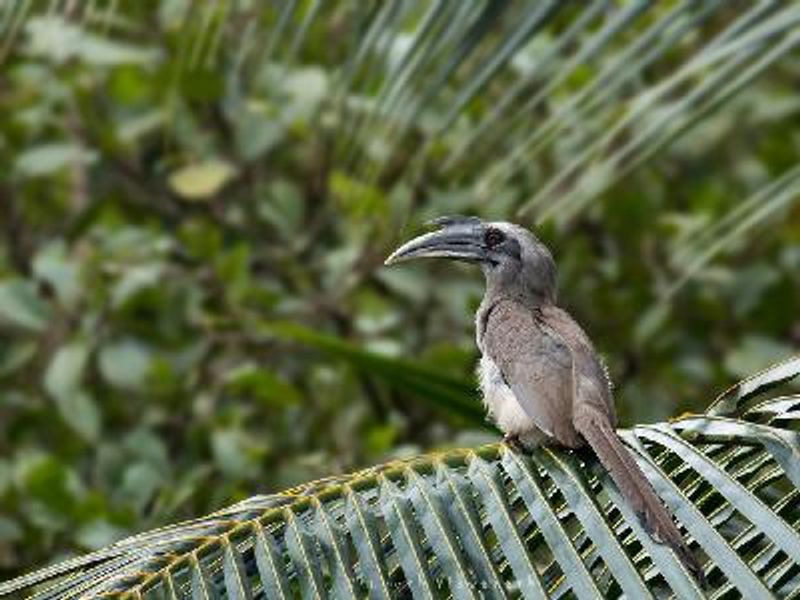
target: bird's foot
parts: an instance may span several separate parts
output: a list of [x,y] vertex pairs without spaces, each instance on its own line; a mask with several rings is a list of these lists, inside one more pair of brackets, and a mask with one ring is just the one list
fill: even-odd
[[516,452],[521,453],[525,453],[526,449],[524,445],[516,434],[505,434],[503,438],[503,442],[511,449]]

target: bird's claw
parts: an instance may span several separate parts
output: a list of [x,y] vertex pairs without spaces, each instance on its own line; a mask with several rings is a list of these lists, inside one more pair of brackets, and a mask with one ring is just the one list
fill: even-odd
[[517,435],[511,434],[505,434],[503,438],[503,442],[511,449],[516,452],[521,453],[525,453],[525,448]]

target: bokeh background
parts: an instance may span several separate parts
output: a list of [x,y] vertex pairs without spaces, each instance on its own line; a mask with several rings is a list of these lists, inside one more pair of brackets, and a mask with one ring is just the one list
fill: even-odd
[[474,268],[432,262],[384,269],[382,259],[433,216],[458,213],[522,222],[549,244],[560,267],[561,302],[585,325],[610,366],[623,425],[703,410],[725,386],[795,351],[799,343],[800,223],[794,202],[800,189],[799,9],[793,3],[765,2],[263,1],[10,1],[0,7],[0,579],[148,528],[209,512],[252,494],[274,492],[307,480],[425,451],[493,440],[498,436],[483,419],[474,382],[473,314],[482,294],[482,277]]

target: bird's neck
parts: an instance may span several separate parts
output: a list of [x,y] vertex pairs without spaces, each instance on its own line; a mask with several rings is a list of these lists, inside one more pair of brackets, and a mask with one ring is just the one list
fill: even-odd
[[499,265],[483,264],[482,268],[486,282],[485,303],[491,303],[498,299],[504,298],[518,302],[527,307],[533,308],[543,305],[556,303],[556,279],[555,266],[548,254],[545,260],[523,262],[522,264],[510,263]]
[[546,305],[550,305],[554,304],[551,298],[536,293],[529,290],[515,289],[507,290],[509,289],[491,290],[487,289],[487,292],[484,297],[482,304],[489,306],[494,305],[502,301],[511,301],[532,309]]
[[510,282],[486,275],[486,289],[482,303],[482,306],[490,306],[502,300],[508,300],[516,302],[530,308],[534,308],[546,305],[551,305],[555,304],[556,299],[554,291],[525,285],[519,280]]

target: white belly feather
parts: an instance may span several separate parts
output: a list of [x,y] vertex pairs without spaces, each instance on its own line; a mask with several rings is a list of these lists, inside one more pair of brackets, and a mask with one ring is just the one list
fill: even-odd
[[504,433],[521,437],[526,444],[537,444],[547,437],[536,425],[517,400],[513,392],[504,381],[501,372],[489,356],[483,355],[478,366],[478,376],[484,404],[488,411],[489,415]]

